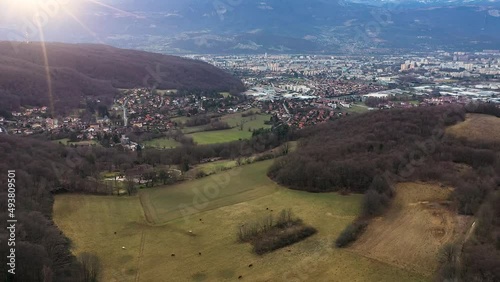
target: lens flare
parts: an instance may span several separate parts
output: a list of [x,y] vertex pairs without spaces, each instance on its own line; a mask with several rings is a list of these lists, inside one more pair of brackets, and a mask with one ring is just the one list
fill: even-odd
[[13,1],[9,1],[8,4],[13,7],[13,9],[20,11],[26,11],[33,10],[38,8],[39,4],[43,2],[42,0],[17,0]]
[[101,0],[0,0],[0,17],[7,22],[23,22],[22,27],[17,33],[24,32],[26,38],[25,42],[29,44],[32,40],[40,42],[42,51],[47,83],[47,93],[50,103],[50,110],[53,117],[55,113],[54,105],[53,84],[52,86],[50,59],[45,44],[45,35],[44,28],[52,22],[60,22],[66,15],[76,22],[98,42],[103,43],[98,37],[97,34],[87,27],[84,22],[77,17],[80,10],[85,10],[87,4],[103,7],[119,14],[141,19],[141,16],[117,8],[111,5],[101,2]]

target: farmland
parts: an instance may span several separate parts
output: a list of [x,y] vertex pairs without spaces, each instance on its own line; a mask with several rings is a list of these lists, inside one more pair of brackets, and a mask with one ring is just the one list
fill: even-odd
[[188,135],[192,137],[197,144],[211,144],[228,142],[251,138],[252,134],[252,130],[263,128],[268,128],[271,126],[264,123],[270,120],[271,115],[259,114],[248,117],[242,117],[242,113],[236,113],[221,117],[221,122],[227,122],[232,127],[231,129],[215,131],[204,131],[194,132],[193,128],[186,128],[185,133],[192,133]]
[[[247,113],[250,111],[258,112],[258,109],[252,109],[252,110],[225,115],[220,118],[221,121],[228,123],[231,128],[226,130],[206,131],[208,127],[204,125],[191,127],[183,127],[182,132],[193,139],[197,143],[201,145],[223,143],[246,139],[250,139],[252,136],[252,130],[271,127],[264,122],[269,121],[271,116],[266,114],[258,114],[247,117],[242,117],[242,114]],[[169,148],[180,146],[180,144],[174,140],[166,138],[159,138],[148,141],[143,144],[147,147],[160,149]],[[177,117],[171,120],[181,124],[185,123],[190,119],[187,117]]]
[[161,224],[188,214],[201,212],[246,201],[264,196],[277,191],[278,186],[265,176],[266,170],[272,161],[265,161],[227,171],[198,180],[194,187],[192,182],[185,182],[167,189],[161,188],[149,189],[140,193],[141,202],[144,207],[147,220],[153,224]]
[[500,142],[500,119],[494,116],[478,114],[468,114],[465,121],[451,127],[447,129],[447,133],[454,135],[458,137],[463,137],[471,140],[478,141],[496,142]]
[[[235,281],[239,276],[248,281],[329,281],[333,278],[337,281],[427,281],[424,276],[361,255],[349,249],[335,249],[332,245],[333,239],[359,214],[362,195],[341,196],[335,193],[315,194],[290,190],[280,187],[268,179],[265,173],[272,161],[265,161],[218,173],[213,176],[191,181],[168,187],[140,191],[140,197],[110,197],[75,195],[57,195],[54,207],[54,221],[72,241],[74,253],[91,252],[99,256],[103,266],[102,281],[220,281]],[[236,227],[250,219],[292,207],[296,215],[318,230],[318,234],[296,244],[263,256],[252,254],[251,245],[237,242]]]

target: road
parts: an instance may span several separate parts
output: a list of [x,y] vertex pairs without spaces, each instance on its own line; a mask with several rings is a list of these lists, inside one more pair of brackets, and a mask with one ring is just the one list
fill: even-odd
[[287,113],[287,114],[289,117],[287,121],[288,123],[290,121],[292,117],[291,116],[289,110],[286,105],[287,104],[283,103],[284,108]]
[[130,98],[127,98],[124,103],[123,108],[122,106],[123,112],[123,116],[124,126],[128,126],[127,109],[127,105]]

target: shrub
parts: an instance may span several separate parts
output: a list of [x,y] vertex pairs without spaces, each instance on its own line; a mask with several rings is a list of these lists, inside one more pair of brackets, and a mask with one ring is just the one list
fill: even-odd
[[381,194],[385,194],[390,197],[392,197],[394,193],[391,186],[390,185],[383,176],[377,176],[375,177],[374,177],[372,182],[370,186],[370,189],[374,190],[379,193]]
[[282,210],[279,215],[277,220],[272,213],[268,215],[255,221],[241,225],[238,230],[238,237],[241,242],[246,242],[250,241],[254,239],[263,233],[267,232],[275,227],[279,229],[283,229],[289,227],[300,224],[302,223],[301,219],[295,218],[290,208],[289,210]]
[[275,229],[268,233],[263,235],[262,237],[255,241],[254,246],[254,252],[259,255],[261,255],[293,244],[313,235],[318,232],[315,228],[308,226],[300,225],[296,225],[283,230],[279,229]]
[[231,128],[229,124],[226,122],[218,121],[214,121],[209,124],[205,131],[214,131],[230,129]]
[[242,113],[241,115],[243,118],[253,116],[258,114],[258,112],[254,111],[250,111],[246,113]]
[[389,197],[385,194],[381,194],[374,190],[370,189],[364,196],[363,201],[363,205],[362,207],[364,216],[377,216],[383,213],[383,212],[390,202]]
[[196,180],[197,179],[203,178],[207,176],[207,172],[206,174],[205,172],[201,170],[197,172],[195,178],[196,176]]
[[444,245],[442,249],[439,252],[439,261],[442,263],[453,263],[457,255],[460,250],[455,244],[447,243],[449,244]]
[[289,209],[280,211],[277,219],[271,214],[250,223],[241,225],[238,229],[238,238],[240,242],[250,242],[254,247],[254,252],[260,255],[292,244],[302,240],[316,233],[316,229],[312,227],[304,225],[301,219],[294,217],[292,211]]
[[271,159],[275,158],[275,155],[272,153],[265,153],[267,154],[260,155],[255,158],[255,161],[262,161]]
[[188,127],[192,127],[204,125],[208,124],[211,122],[211,118],[209,116],[205,115],[200,115],[191,118],[185,122],[185,125]]
[[345,228],[336,240],[335,243],[336,247],[340,248],[348,246],[349,244],[353,242],[363,233],[367,226],[367,222],[363,221],[356,221]]

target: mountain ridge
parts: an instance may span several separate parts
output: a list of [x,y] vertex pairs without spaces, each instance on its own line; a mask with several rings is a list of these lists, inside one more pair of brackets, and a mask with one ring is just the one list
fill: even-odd
[[[83,19],[86,29],[69,16],[54,17],[44,28],[45,39],[56,41],[73,42],[102,42],[119,47],[174,54],[211,53],[223,54],[246,53],[361,53],[379,49],[418,51],[431,49],[468,50],[495,49],[500,43],[500,2],[458,0],[454,1],[389,1],[355,0],[351,1],[299,0],[250,0],[246,1],[236,0],[173,0],[169,1],[148,0],[144,1],[110,1],[117,9],[87,4],[85,8],[74,12]],[[23,22],[8,22],[3,26],[15,26],[19,28],[0,29],[0,39],[16,33],[19,40],[23,38]],[[30,34],[27,40],[37,40],[38,34]],[[447,40],[442,39],[444,33],[448,36]]]

